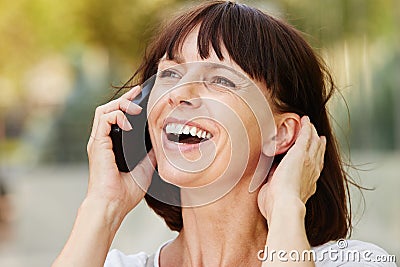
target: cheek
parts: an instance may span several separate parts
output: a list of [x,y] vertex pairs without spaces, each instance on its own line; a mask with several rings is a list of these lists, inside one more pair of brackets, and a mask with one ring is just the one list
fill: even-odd
[[261,149],[261,136],[257,120],[248,107],[240,100],[230,99],[228,103],[231,110],[219,113],[220,124],[223,125],[223,133],[221,137],[218,157],[215,163],[215,168],[221,171],[226,171],[230,174],[230,179],[240,179],[249,167],[254,169],[257,163],[257,157],[259,157]]
[[249,143],[250,147],[250,151],[254,152],[255,151],[260,152],[262,148],[262,142],[261,131],[259,125],[259,123],[255,117],[253,113],[247,113],[247,117],[246,117],[242,119],[246,122],[245,125],[250,142]]
[[[239,145],[235,147],[237,151],[233,151],[233,153],[245,153],[245,150],[248,154],[248,156],[246,164],[248,169],[254,169],[261,152],[262,148],[262,141],[261,132],[258,121],[252,111],[246,106],[242,106],[237,112],[240,114],[240,118],[243,125],[241,128],[243,127],[245,132],[238,140],[233,140],[233,142],[237,142]],[[243,159],[244,161],[244,154]]]
[[248,171],[253,172],[255,169],[257,165],[260,155],[262,152],[262,142],[259,127],[254,127],[254,126],[250,128],[248,133],[249,135],[250,142],[249,143],[249,162],[247,166]]
[[154,96],[151,92],[150,96],[146,111],[144,110],[141,112],[147,112],[147,121],[149,129],[150,137],[153,145],[157,145],[161,140],[161,136],[160,136],[163,124],[163,119],[165,119],[167,115],[168,114],[164,114],[166,105],[168,105],[167,99],[166,97],[162,97],[156,100],[157,96]]
[[[161,117],[162,109],[165,104],[165,100],[161,99],[161,100],[154,103],[155,102],[151,102],[151,98],[150,98],[147,106],[147,110],[145,112],[147,112],[148,122],[150,124],[153,126],[157,121],[157,119]],[[144,111],[144,110],[142,111],[143,113]]]

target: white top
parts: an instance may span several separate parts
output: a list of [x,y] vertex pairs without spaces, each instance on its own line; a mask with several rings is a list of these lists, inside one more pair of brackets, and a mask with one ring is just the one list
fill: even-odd
[[[335,267],[339,266],[344,267],[396,267],[394,256],[390,256],[385,250],[373,244],[357,240],[343,240],[335,241],[331,241],[316,247],[312,247],[312,250],[302,254],[295,251],[288,251],[285,256],[282,253],[280,259],[277,252],[268,251],[268,255],[273,257],[274,260],[283,260],[290,261],[301,260],[302,257],[307,259],[310,255],[314,258],[316,267]],[[127,255],[116,249],[114,249],[109,252],[104,265],[106,267],[146,267],[146,262],[149,257],[146,253],[142,252],[131,255]],[[159,257],[161,249],[166,245],[172,241],[171,239],[160,246],[157,250],[154,256],[154,263],[153,267],[159,267]]]

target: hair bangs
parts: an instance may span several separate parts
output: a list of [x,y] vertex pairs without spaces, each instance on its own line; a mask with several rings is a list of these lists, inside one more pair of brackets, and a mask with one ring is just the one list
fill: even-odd
[[198,53],[201,59],[205,59],[209,58],[211,50],[210,44],[220,60],[224,59],[222,52],[221,45],[223,38],[221,35],[222,30],[221,23],[221,7],[217,5],[213,6],[208,6],[201,10],[196,14],[188,14],[181,16],[180,20],[178,20],[179,26],[173,25],[171,29],[178,29],[169,41],[167,47],[166,54],[168,59],[175,59],[181,52],[182,47],[187,37],[193,30],[197,28],[199,29],[197,37],[197,45]]
[[[269,80],[271,67],[271,57],[266,54],[264,49],[260,49],[260,45],[265,45],[267,37],[265,35],[266,29],[259,29],[264,25],[267,18],[263,13],[255,9],[242,4],[233,3],[228,1],[220,1],[224,4],[208,5],[193,14],[186,14],[182,16],[175,22],[180,25],[171,25],[170,29],[174,29],[174,33],[169,40],[166,50],[166,55],[168,59],[174,59],[178,57],[181,52],[182,47],[187,37],[194,29],[198,28],[197,43],[197,47],[198,53],[201,59],[206,59],[210,57],[211,51],[214,51],[217,56],[220,60],[224,59],[223,49],[226,49],[228,56],[246,72],[251,78],[266,82],[268,87],[271,84]],[[257,62],[257,64],[252,63]]]

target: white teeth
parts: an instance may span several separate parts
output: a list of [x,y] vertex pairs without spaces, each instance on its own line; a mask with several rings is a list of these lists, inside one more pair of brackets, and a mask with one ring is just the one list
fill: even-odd
[[170,123],[168,123],[165,128],[166,133],[169,134],[173,134],[177,135],[184,134],[193,136],[197,136],[199,138],[205,138],[209,139],[213,136],[208,132],[204,130],[198,128],[194,126],[190,126],[182,124]]
[[190,127],[189,126],[185,126],[183,130],[183,134],[187,134],[185,135],[189,134],[190,130]]
[[197,128],[196,127],[192,127],[190,130],[190,134],[193,136],[196,136],[197,130]]
[[168,124],[166,127],[166,133],[172,133],[176,131],[174,131],[175,125],[173,124]]
[[179,123],[176,127],[176,131],[178,134],[182,134],[183,132],[184,125],[180,124]]

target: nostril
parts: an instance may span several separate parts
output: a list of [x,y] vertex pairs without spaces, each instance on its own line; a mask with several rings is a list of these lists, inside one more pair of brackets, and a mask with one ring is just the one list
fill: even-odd
[[185,100],[181,100],[180,103],[181,104],[186,104],[190,106],[193,105],[190,101]]

